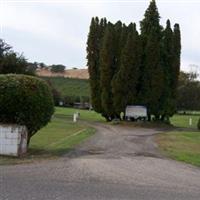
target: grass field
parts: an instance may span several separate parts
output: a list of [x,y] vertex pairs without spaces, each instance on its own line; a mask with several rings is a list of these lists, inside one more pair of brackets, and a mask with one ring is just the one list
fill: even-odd
[[55,115],[61,115],[66,116],[72,119],[73,114],[77,112],[80,113],[80,119],[83,120],[92,121],[105,122],[105,118],[102,117],[101,114],[99,114],[93,111],[77,109],[72,108],[68,108],[56,107],[56,110]]
[[[172,124],[173,125],[177,127],[193,128],[197,128],[197,124],[198,120],[200,117],[200,115],[182,115],[176,114],[178,115],[174,115],[170,120]],[[192,120],[192,124],[190,127],[189,123],[189,119],[191,118]]]
[[200,132],[182,132],[178,131],[180,132],[170,132],[161,134],[157,136],[156,140],[158,143],[162,153],[167,156],[173,159],[175,159],[179,161],[183,161],[187,163],[195,165],[200,167]]
[[90,96],[89,81],[84,79],[67,78],[61,77],[40,77],[43,78],[45,80],[49,80],[56,89],[60,92],[62,96],[85,96],[89,97]]
[[[72,122],[72,116],[69,114],[74,112],[75,110],[66,109],[62,112],[59,108],[52,120],[47,126],[42,129],[31,138],[30,146],[26,157],[20,159],[11,157],[7,157],[1,156],[0,159],[0,164],[15,164],[26,163],[48,158],[49,159],[55,158],[64,154],[71,150],[74,146],[78,144],[96,132],[94,129],[84,124],[80,123],[76,123]],[[62,115],[60,114],[58,113],[62,113]]]
[[[5,157],[0,157],[0,164],[24,163],[36,161],[47,158],[49,159],[57,157],[64,154],[90,136],[96,131],[80,121],[83,120],[94,122],[96,121],[101,122],[105,122],[105,119],[99,114],[93,111],[73,109],[74,108],[66,108],[56,107],[56,111],[52,120],[47,126],[40,130],[37,134],[32,137],[29,150],[27,156],[21,159]],[[174,126],[183,128],[187,130],[181,131],[171,132],[159,134],[156,139],[163,154],[175,159],[196,165],[200,167],[200,132],[197,131],[196,124],[199,117],[196,115],[176,115],[171,118],[171,122]],[[76,111],[80,113],[80,118],[76,124],[72,122],[73,115]],[[193,121],[193,124],[190,128],[189,123],[189,118],[192,117]]]
[[[173,116],[170,120],[172,124],[176,127],[178,127],[182,128],[182,130],[169,132],[161,134],[159,134],[156,138],[156,140],[162,153],[167,156],[173,159],[195,165],[200,167],[200,131],[198,131],[197,126],[198,119],[200,118],[200,115],[196,115],[200,112],[195,112],[195,114],[193,115],[180,115],[178,114]],[[192,124],[190,127],[189,122],[190,117],[192,120]]]

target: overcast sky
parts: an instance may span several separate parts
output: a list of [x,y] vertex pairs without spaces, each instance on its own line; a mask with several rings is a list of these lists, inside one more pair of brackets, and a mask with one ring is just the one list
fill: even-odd
[[[9,44],[13,46],[15,51],[22,52],[31,61],[43,62],[47,64],[63,64],[70,68],[75,67],[82,68],[86,66],[86,46],[87,36],[91,19],[94,16],[105,17],[114,24],[118,19],[127,24],[131,22],[136,22],[139,30],[139,21],[143,19],[144,13],[149,4],[149,0],[53,0],[23,0],[0,0],[0,21],[1,27],[0,38],[2,38]],[[181,28],[182,38],[182,48],[181,69],[190,71],[190,64],[200,66],[200,0],[157,0],[157,4],[161,18],[161,24],[165,27],[165,21],[169,18],[172,24],[179,23]]]

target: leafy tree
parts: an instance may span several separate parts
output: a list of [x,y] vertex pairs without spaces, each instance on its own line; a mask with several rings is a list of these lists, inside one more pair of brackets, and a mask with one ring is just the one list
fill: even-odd
[[125,113],[125,109],[128,104],[133,104],[137,102],[137,85],[139,76],[140,56],[140,49],[139,36],[135,24],[131,24],[130,26],[132,29],[129,33],[127,41],[124,49],[122,53],[121,64],[121,66],[112,83],[113,99],[115,111],[117,114],[119,117],[121,112]]
[[65,70],[65,66],[60,64],[58,65],[51,65],[50,68],[52,72],[57,73],[63,73]]
[[118,22],[117,21],[115,25],[114,23],[113,36],[113,42],[114,48],[113,46],[114,56],[113,64],[115,67],[115,71],[114,73],[118,71],[120,67],[121,58],[122,44],[121,36],[122,34],[122,23],[123,22],[119,21]]
[[187,73],[181,72],[179,78],[179,84],[177,92],[177,106],[178,110],[185,110],[183,111],[190,110],[200,110],[200,83],[199,81],[195,79],[195,77],[193,73]]
[[176,90],[178,85],[178,81],[180,69],[180,64],[181,48],[181,36],[179,24],[175,24],[174,27],[173,43],[174,45],[174,55],[173,72],[173,77],[172,81],[173,93],[174,98],[176,98],[176,94],[177,90]]
[[12,48],[11,46],[6,43],[1,39],[0,40],[0,59],[4,57],[5,55],[6,54],[10,52],[11,52]]
[[199,131],[200,129],[200,117],[197,124],[197,127]]
[[100,63],[101,67],[100,70],[101,76],[100,76],[101,96],[101,100],[103,111],[103,116],[108,120],[112,120],[114,117],[113,97],[112,92],[111,86],[111,82],[113,78],[115,69],[114,60],[114,39],[113,35],[114,29],[113,24],[109,23],[108,22],[103,40],[103,43],[102,48],[100,54]]
[[28,64],[26,60],[23,56],[23,55],[18,56],[16,53],[8,53],[4,55],[4,56],[0,61],[0,73],[3,74],[14,73],[21,74],[25,74],[29,73],[28,70]]
[[165,84],[164,85],[163,92],[161,100],[161,105],[160,109],[162,112],[162,120],[168,120],[169,118],[169,116],[171,116],[175,113],[176,109],[176,102],[172,93],[172,90],[174,82],[173,83],[174,75],[173,65],[174,59],[174,49],[173,32],[171,28],[170,21],[171,20],[167,20],[167,23],[166,28],[163,33],[163,37],[162,56],[162,62],[164,73],[164,80]]
[[142,56],[143,61],[142,65],[143,69],[142,74],[143,72],[142,82],[143,86],[142,87],[142,92],[141,94],[142,102],[147,105],[148,111],[148,117],[150,121],[152,113],[155,116],[156,120],[160,117],[159,103],[161,99],[164,81],[164,76],[162,67],[161,62],[161,46],[162,32],[162,28],[159,22],[160,18],[156,4],[154,0],[152,0],[148,8],[145,13],[144,18],[141,22],[141,36],[143,48],[143,58]]
[[114,24],[101,21],[97,18],[93,18],[91,23],[87,46],[87,55],[90,78],[91,94],[91,101],[95,111],[101,113],[107,120],[111,120],[115,117],[119,117],[120,113],[124,111],[127,104],[143,104],[147,106],[148,112],[148,118],[150,121],[153,114],[156,120],[164,120],[173,115],[176,109],[176,99],[177,83],[180,67],[181,42],[179,25],[175,24],[173,32],[169,20],[164,31],[160,23],[160,17],[155,0],[152,0],[144,15],[144,19],[140,22],[141,28],[141,35],[137,33],[135,26],[131,23],[128,27],[120,21]]
[[28,132],[28,145],[30,140],[30,139],[37,131],[43,127],[49,122],[54,111],[53,98],[50,89],[45,81],[38,78],[32,76],[22,75],[7,75],[0,75],[0,123],[11,123],[23,125],[27,126]]
[[29,65],[26,59],[23,55],[19,55],[19,54],[13,51],[11,46],[7,44],[1,39],[0,40],[0,74],[16,73],[17,74],[28,74],[32,75],[36,72],[31,68],[29,68]]
[[91,91],[91,101],[93,108],[96,112],[102,113],[101,96],[100,77],[100,51],[102,44],[102,40],[104,33],[105,28],[107,23],[105,18],[100,20],[96,17],[97,18],[92,18],[89,35],[88,34],[87,47],[87,62],[89,74],[90,78],[89,79]]

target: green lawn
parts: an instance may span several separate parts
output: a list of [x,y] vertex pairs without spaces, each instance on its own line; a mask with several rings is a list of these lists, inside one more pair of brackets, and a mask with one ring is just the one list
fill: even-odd
[[[182,131],[174,131],[161,134],[159,134],[156,138],[157,143],[158,141],[159,147],[160,149],[163,154],[173,159],[174,159],[198,166],[200,166],[200,131],[197,130],[197,123],[200,116],[196,114],[200,112],[195,112],[195,114],[193,115],[183,115],[177,114],[173,116],[170,120],[172,124],[176,127],[178,127],[182,128]],[[192,120],[192,124],[190,127],[189,122],[190,117]]]
[[198,132],[171,132],[160,134],[157,136],[156,140],[158,143],[160,148],[164,155],[168,156],[179,161],[183,161],[200,167],[200,132],[196,131]]
[[61,113],[62,109],[58,109],[51,122],[47,126],[42,129],[31,138],[30,146],[28,152],[28,153],[25,157],[20,159],[11,157],[7,157],[1,156],[0,159],[0,164],[15,164],[31,162],[36,161],[47,158],[50,159],[55,158],[62,155],[66,153],[70,150],[74,148],[74,146],[80,143],[84,140],[96,132],[94,129],[80,122],[76,123],[72,122],[72,118],[68,116],[71,112],[72,114],[74,110],[68,109],[63,109]]
[[[66,108],[56,107],[56,110],[51,122],[45,127],[32,137],[28,153],[26,157],[20,159],[0,156],[0,164],[5,164],[20,163],[38,161],[38,160],[48,158],[48,159],[55,158],[66,153],[76,145],[84,140],[93,134],[94,134],[95,130],[84,123],[82,123],[82,120],[91,121],[105,122],[105,119],[99,114],[93,111],[83,110],[70,108]],[[158,135],[156,139],[162,152],[166,155],[172,158],[199,166],[200,166],[200,132],[197,131],[196,126],[197,121],[199,117],[196,115],[176,115],[171,118],[171,122],[174,126],[186,128],[187,131],[171,132],[165,133]],[[73,115],[76,111],[80,113],[80,118],[77,123],[72,123]],[[191,129],[187,129],[189,126],[189,118],[192,117],[193,121],[193,126],[190,128],[195,128],[193,132],[191,132]]]
[[56,107],[56,110],[55,115],[62,115],[67,116],[72,119],[73,114],[77,112],[81,113],[80,114],[80,119],[83,120],[92,121],[105,122],[105,118],[102,117],[101,114],[99,114],[93,111],[85,110],[70,108],[66,108]]
[[[197,128],[197,124],[199,117],[200,119],[200,114],[199,116],[197,115],[179,115],[177,114],[173,116],[170,120],[173,125],[177,127],[182,127],[193,128]],[[190,117],[192,120],[192,126],[189,125],[189,121]]]

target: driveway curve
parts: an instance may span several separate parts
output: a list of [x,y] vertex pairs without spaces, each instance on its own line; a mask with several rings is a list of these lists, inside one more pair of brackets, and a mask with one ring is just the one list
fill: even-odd
[[200,169],[195,167],[171,160],[165,158],[158,152],[156,143],[154,141],[154,135],[160,132],[161,130],[130,127],[119,125],[108,125],[97,123],[90,124],[97,129],[97,133],[72,151],[60,159],[29,164],[10,166],[0,166],[0,200],[7,200],[72,200],[161,200],[200,200]]

